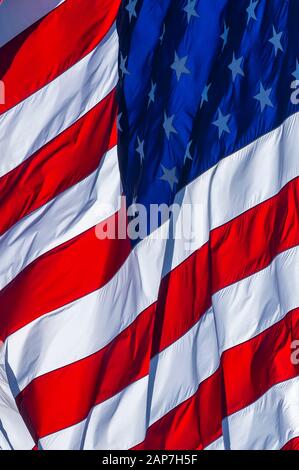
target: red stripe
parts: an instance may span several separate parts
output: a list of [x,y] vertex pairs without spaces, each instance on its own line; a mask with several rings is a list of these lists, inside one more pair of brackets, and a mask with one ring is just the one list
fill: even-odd
[[215,373],[201,384],[196,394],[172,410],[151,426],[148,429],[145,440],[140,444],[134,447],[133,450],[202,450],[204,446],[220,437],[222,432],[221,425],[222,417],[224,413],[223,406],[223,382],[220,368]]
[[1,196],[0,207],[0,236],[20,219],[40,207],[65,190],[74,185],[96,170],[104,153],[116,144],[117,138],[116,126],[115,122],[117,110],[115,91],[113,91],[96,106],[69,128],[47,144],[16,168],[4,176],[0,178],[0,192]]
[[284,319],[250,340],[226,351],[222,354],[220,366],[216,372],[200,385],[196,394],[170,412],[151,426],[148,430],[145,441],[134,448],[135,450],[148,449],[202,449],[221,436],[222,432],[222,419],[244,408],[255,401],[275,384],[294,378],[299,374],[299,364],[292,364],[291,357],[291,342],[299,338],[299,309],[297,308],[287,314]]
[[[46,374],[36,379],[27,387],[26,392],[20,394],[17,398],[17,403],[30,431],[37,441],[38,437],[49,434],[55,430],[64,428],[67,422],[69,427],[84,419],[88,414],[93,405],[99,403],[116,394],[130,382],[138,379],[148,374],[150,359],[150,344],[154,316],[151,308],[136,320],[133,331],[124,330],[118,337],[116,341],[112,342],[98,352],[82,360],[57,370],[52,374]],[[38,400],[39,405],[34,404],[34,400]],[[40,393],[46,389],[46,393]]]
[[[212,232],[210,242],[174,270],[164,279],[156,308],[156,313],[152,339],[152,356],[175,341],[195,324],[210,305],[212,293],[267,266],[277,254],[299,243],[299,223],[296,206],[299,188],[299,178],[287,185],[278,195],[243,214],[237,218]],[[22,408],[27,410],[30,417],[37,413],[38,417],[32,425],[38,436],[43,436],[45,431],[51,433],[61,429],[56,423],[55,418],[48,423],[46,419],[46,412],[40,404],[50,389],[55,390],[57,373],[60,378],[63,395],[55,394],[57,409],[69,406],[66,398],[73,393],[74,388],[73,384],[77,379],[77,374],[63,374],[67,368],[73,369],[71,365],[61,370],[51,372],[30,383],[23,392],[20,399],[26,404]],[[88,408],[85,402],[83,411],[79,400],[71,422],[78,422],[87,410],[100,401],[91,401]],[[102,376],[101,386],[117,390],[115,384]],[[132,335],[136,348],[138,336],[135,332],[135,321],[128,330],[128,335]],[[147,370],[143,362],[145,355],[141,355],[135,358],[139,365],[139,370]],[[131,376],[127,380],[127,385],[135,378]],[[84,359],[79,365],[85,370]],[[91,395],[95,397],[98,392],[96,388]],[[97,376],[97,369],[89,372]],[[63,427],[70,426],[69,422],[65,421]],[[250,237],[250,250],[248,246],[248,233]],[[22,301],[23,311],[27,309]],[[203,387],[211,387],[208,382]],[[217,433],[213,427],[213,437]],[[283,210],[287,205],[288,211]],[[265,229],[269,235],[265,236]],[[85,386],[83,381],[80,387]],[[117,337],[114,341],[119,342]],[[219,405],[219,400],[215,406]]]
[[31,95],[64,72],[93,50],[104,37],[114,22],[121,0],[95,0],[88,2],[84,0],[68,0],[6,44],[1,49],[0,76],[5,85],[5,104],[0,105],[0,113],[3,113]]
[[211,305],[211,296],[218,291],[267,267],[276,255],[299,244],[299,221],[297,203],[299,196],[299,178],[296,178],[285,186],[276,196],[256,206],[224,225],[211,231],[209,242],[191,256],[168,275],[162,283],[158,299],[157,311],[158,333],[154,339],[153,353],[156,353],[169,345],[191,328],[200,317]]
[[[96,236],[94,227],[48,252],[29,265],[9,284],[0,292],[0,333],[2,340],[18,329],[42,315],[100,288],[110,280],[124,262],[131,250],[130,242],[126,239],[109,239],[99,240]],[[120,212],[110,218],[115,218],[116,228],[119,222]],[[109,219],[101,224],[109,223]]]
[[291,450],[299,450],[299,437],[295,437],[289,441],[285,444],[281,450],[286,450],[284,451]]

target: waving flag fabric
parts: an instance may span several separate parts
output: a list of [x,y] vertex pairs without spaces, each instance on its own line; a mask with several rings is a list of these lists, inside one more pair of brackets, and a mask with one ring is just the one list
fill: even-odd
[[[299,118],[298,114],[299,94],[299,3],[295,0],[42,0],[4,0],[0,7],[0,78],[4,94],[0,110],[0,444],[4,449],[293,449],[299,446],[299,359],[293,352],[299,338]],[[159,219],[157,226],[145,223],[142,237],[98,237],[110,225],[121,226],[124,216],[127,224],[144,209],[147,223],[152,205],[180,208],[177,215]],[[122,194],[133,213],[126,214]],[[183,238],[178,235],[182,225],[185,230]]]

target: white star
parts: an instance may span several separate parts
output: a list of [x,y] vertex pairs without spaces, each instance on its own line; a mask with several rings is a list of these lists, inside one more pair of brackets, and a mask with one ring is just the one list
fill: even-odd
[[195,8],[196,0],[187,0],[188,3],[187,4],[184,8],[183,10],[187,13],[187,19],[188,23],[189,23],[192,16],[194,17],[198,17],[199,16],[196,11]]
[[192,144],[192,140],[190,140],[187,145],[184,158],[184,164],[187,159],[193,160],[192,159],[192,155],[191,157],[190,149]]
[[296,68],[292,74],[293,77],[297,80],[299,80],[299,63],[297,58],[296,60]]
[[163,25],[162,33],[160,37],[159,38],[161,45],[164,39],[166,29],[165,26],[165,22]]
[[223,41],[222,51],[223,51],[227,43],[228,39],[228,35],[230,28],[228,27],[227,26],[225,22],[224,23],[224,31],[220,37]]
[[176,174],[176,167],[174,166],[173,168],[169,169],[165,167],[161,164],[162,170],[163,170],[163,174],[160,178],[160,179],[165,181],[168,182],[171,188],[172,191],[174,186],[174,185],[178,183],[178,180]]
[[120,123],[121,118],[123,113],[121,111],[117,116],[117,130],[118,128],[119,132],[123,132],[121,131],[123,130]]
[[136,149],[136,151],[140,156],[141,163],[143,161],[144,157],[144,140],[141,141],[137,135],[137,141],[138,145]]
[[275,52],[275,57],[277,54],[278,50],[284,51],[282,46],[281,41],[282,32],[277,33],[274,26],[272,26],[272,30],[273,34],[272,38],[269,39],[269,42],[273,44]]
[[187,56],[180,58],[179,57],[175,51],[175,56],[173,64],[172,63],[171,67],[176,73],[178,82],[180,79],[182,74],[190,74],[190,72],[185,66],[188,56]]
[[213,123],[217,128],[218,126],[219,139],[224,131],[225,132],[230,133],[230,130],[227,123],[230,118],[231,115],[230,114],[226,115],[223,115],[219,107],[218,112],[218,118]]
[[136,9],[137,0],[129,0],[129,2],[125,8],[128,11],[129,15],[129,21],[131,22],[133,16],[137,18]]
[[244,73],[241,67],[241,64],[243,60],[243,56],[238,59],[235,58],[235,53],[233,53],[233,56],[231,64],[227,67],[232,71],[232,77],[234,82],[235,80],[235,79],[238,74],[242,76],[244,76]]
[[200,106],[201,108],[204,102],[208,102],[208,93],[211,86],[211,83],[207,84],[206,84],[201,95],[201,102]]
[[130,73],[126,67],[127,57],[128,56],[123,57],[122,52],[120,55],[120,66],[119,66],[122,76],[122,77],[127,74],[131,74]]
[[164,113],[164,120],[163,127],[165,131],[168,140],[170,137],[171,133],[177,133],[176,129],[173,126],[173,120],[175,116],[175,115],[168,117],[166,113]]
[[155,102],[155,98],[156,82],[155,84],[152,80],[151,83],[151,89],[149,93],[148,94],[149,99],[148,104],[148,108],[151,102]]
[[273,104],[270,99],[270,95],[272,90],[272,88],[265,90],[261,82],[260,83],[260,92],[253,98],[260,102],[261,110],[262,111],[264,110],[266,106],[273,107],[274,107]]
[[258,3],[258,0],[255,1],[251,0],[250,1],[250,3],[247,9],[246,9],[248,16],[247,20],[247,24],[249,23],[250,19],[257,20],[255,12],[256,7]]

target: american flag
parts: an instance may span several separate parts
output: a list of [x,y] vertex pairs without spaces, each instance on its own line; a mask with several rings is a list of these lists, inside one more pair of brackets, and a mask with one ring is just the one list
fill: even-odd
[[[299,111],[299,4],[298,0],[29,0],[4,0],[0,6],[0,447],[4,449],[223,449],[299,449]],[[99,237],[110,226],[129,225],[144,211],[146,219],[135,224],[139,236]],[[151,206],[180,208],[151,226]],[[183,225],[184,237],[177,236]]]

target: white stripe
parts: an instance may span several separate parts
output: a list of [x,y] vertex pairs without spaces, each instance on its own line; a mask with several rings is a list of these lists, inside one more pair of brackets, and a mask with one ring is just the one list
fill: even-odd
[[[33,448],[34,442],[25,425],[22,418],[19,413],[13,396],[9,387],[2,351],[1,350],[0,369],[0,450],[9,450],[13,449],[18,450],[29,450]],[[3,347],[3,343],[0,343],[0,351]]]
[[86,178],[62,193],[48,203],[21,220],[0,237],[1,262],[0,267],[0,289],[6,285],[23,269],[39,256],[89,229],[113,214],[119,209],[121,190],[116,146],[102,158],[99,168]]
[[205,450],[225,450],[225,446],[223,436],[222,436],[219,438],[204,449]]
[[66,429],[62,432],[58,432],[41,439],[39,444],[42,449],[58,450],[69,449],[86,449],[84,450],[105,449],[113,450],[122,449],[128,449],[132,446],[132,442],[139,436],[143,434],[146,427],[146,408],[148,383],[148,378],[146,377],[131,385],[121,392],[99,406],[95,406],[91,411],[87,419],[73,426]]
[[214,314],[211,308],[186,334],[151,360],[150,378],[149,380],[153,379],[153,386],[149,425],[151,425],[178,405],[190,397],[194,395],[200,382],[212,375],[219,365],[220,357],[218,352],[217,333],[215,329]]
[[115,23],[102,41],[94,50],[57,78],[16,106],[0,116],[0,144],[1,154],[0,177],[20,164],[35,152],[75,122],[105,97],[117,85],[117,76],[118,38]]
[[[221,344],[225,343],[228,349],[258,334],[285,316],[289,309],[299,305],[299,247],[281,254],[277,257],[270,267],[236,284],[238,303],[234,303],[235,291],[229,288],[225,289],[221,292],[223,307],[218,317],[212,308],[202,317],[200,321],[183,336],[151,360],[151,366],[148,384],[144,379],[135,383],[143,383],[144,389],[142,395],[146,397],[146,388],[149,394],[143,405],[146,409],[150,405],[149,424],[152,424],[178,405],[194,395],[200,383],[211,375],[217,370],[220,360]],[[94,435],[93,448],[118,448],[122,449],[134,446],[143,440],[146,428],[136,437],[134,416],[130,420],[130,427],[122,434],[115,431],[114,436],[108,425],[104,429],[102,420],[98,427],[102,431],[97,433],[90,430],[90,435]],[[114,403],[113,398],[93,408],[94,417],[102,415],[102,406],[106,413],[110,403]],[[65,429],[52,435],[51,439],[63,442]],[[131,397],[132,404],[136,401],[135,389],[130,386],[125,389],[126,397],[129,390],[133,390]],[[74,433],[86,426],[86,421],[74,427]],[[127,406],[120,400],[118,406],[120,411]],[[69,440],[72,433],[70,427],[66,432]],[[136,417],[141,413],[142,407],[138,411],[134,409]],[[250,300],[249,306],[245,303],[247,296]],[[280,292],[284,292],[283,298],[280,297]],[[275,289],[277,298],[273,298]],[[240,304],[245,308],[239,310]],[[228,334],[233,329],[233,335]],[[13,344],[11,351],[15,350]],[[236,322],[230,321],[234,318]]]
[[0,48],[2,46],[41,18],[66,0],[4,0],[0,7]]
[[[199,384],[217,370],[221,353],[254,337],[279,321],[290,311],[299,306],[299,246],[281,254],[264,270],[240,281],[232,286],[224,289],[213,297],[212,307],[194,327],[182,338],[161,353],[153,360],[158,362],[155,380],[150,424],[155,422],[176,406],[192,396],[197,389]],[[184,344],[183,348],[179,347],[174,355],[174,349],[179,343]],[[189,336],[193,330],[196,337]],[[185,356],[182,349],[186,351]]]
[[[43,316],[21,329],[9,337],[6,342],[8,349],[8,362],[13,370],[21,390],[36,376],[47,372],[80,359],[102,348],[114,338],[120,330],[126,329],[136,318],[136,311],[141,312],[145,304],[154,302],[155,298],[152,292],[158,290],[161,266],[153,264],[151,258],[152,250],[143,250],[148,256],[137,257],[140,250],[136,250],[126,263],[122,266],[115,277],[101,289],[58,309],[51,313]],[[146,239],[147,245],[150,239]]]
[[299,247],[295,247],[279,254],[268,267],[220,291],[213,296],[212,303],[215,317],[218,340],[218,345],[220,353],[257,335],[279,321],[289,312],[299,306]]
[[[298,138],[299,114],[286,121],[282,127],[261,138],[260,146],[256,143],[250,145],[246,154],[242,149],[242,159],[238,153],[222,161],[220,165],[200,177],[188,186],[183,193],[183,203],[189,203],[194,210],[189,220],[183,219],[190,230],[197,231],[197,239],[190,245],[183,240],[176,240],[173,252],[169,262],[165,252],[168,223],[163,226],[139,244],[111,281],[101,289],[34,321],[18,333],[18,340],[14,342],[13,369],[19,370],[19,379],[21,389],[35,376],[68,364],[92,353],[103,347],[134,321],[138,314],[154,302],[157,298],[161,275],[167,272],[188,257],[190,253],[202,245],[209,227],[233,217],[241,210],[238,201],[243,199],[243,204],[246,208],[264,200],[276,193],[289,178],[293,178],[294,172],[288,171],[286,161],[297,159],[294,141]],[[211,206],[211,215],[203,214],[195,204],[204,197],[208,198],[204,206]],[[285,153],[282,147],[277,151],[280,139],[284,140],[284,134],[288,134],[291,144],[286,140]],[[223,340],[223,347],[237,341],[233,336]],[[231,174],[239,175],[239,164],[244,172],[242,179],[238,177],[234,178]],[[268,178],[260,179],[260,165]],[[33,337],[38,347],[34,353],[31,346]],[[214,299],[214,309],[218,309],[218,295]],[[254,323],[247,326],[253,335]],[[83,331],[85,332],[83,340],[77,336]],[[93,331],[101,331],[100,335],[94,336]],[[22,345],[26,345],[27,354],[24,354]],[[227,208],[221,205],[221,201],[226,201]],[[225,333],[232,336],[233,330]],[[249,194],[253,196],[248,203]],[[255,171],[258,177],[252,177]],[[85,312],[83,321],[81,312]],[[221,325],[217,325],[217,329],[221,330]],[[68,338],[67,347],[64,338]],[[156,240],[158,233],[161,240]],[[248,321],[253,317],[248,314]],[[40,351],[40,358],[35,357]],[[60,353],[66,349],[65,354]],[[231,180],[231,185],[226,184]]]
[[[76,443],[76,450],[82,446],[82,436],[86,434],[83,445],[83,449],[127,449],[144,439],[147,426],[146,418],[148,405],[152,398],[148,395],[153,386],[147,382],[154,378],[153,407],[154,412],[159,412],[155,409],[158,405],[157,398],[162,393],[166,392],[168,401],[174,408],[179,400],[184,400],[184,396],[191,385],[193,394],[197,387],[196,383],[202,375],[208,376],[217,366],[217,348],[216,335],[211,336],[208,332],[213,328],[213,316],[210,311],[202,321],[194,326],[189,332],[168,348],[161,353],[152,362],[150,377],[146,377],[127,387],[121,392],[110,399],[93,408],[91,415],[87,419],[76,425],[48,436],[40,441],[43,448],[69,448],[69,442]],[[165,409],[161,408],[160,412],[165,415]],[[212,356],[213,362],[209,362]]]
[[228,417],[227,421],[228,439],[232,450],[279,450],[292,438],[299,435],[299,377],[280,383],[274,386],[255,402],[247,407]]
[[[200,188],[202,187],[199,181],[205,182],[205,178],[208,178],[210,187],[210,197],[215,203],[215,199],[211,193],[214,187],[222,200],[233,198],[231,202],[234,202],[234,195],[245,189],[245,194],[249,193],[254,195],[254,200],[251,199],[251,205],[273,195],[270,191],[276,192],[282,185],[287,174],[291,179],[294,175],[288,171],[282,161],[274,163],[274,157],[282,159],[284,155],[281,147],[280,155],[276,151],[276,147],[273,148],[264,153],[265,147],[269,141],[273,140],[273,135],[280,134],[282,139],[285,132],[289,133],[290,140],[294,139],[293,130],[295,121],[298,125],[298,116],[293,116],[284,124],[283,129],[275,131],[266,137],[262,138],[262,143],[260,149],[255,142],[256,149],[255,152],[249,153],[250,159],[247,163],[247,170],[244,174],[242,181],[238,183],[239,180],[234,180],[236,181],[233,192],[230,191],[230,198],[225,194],[226,183],[229,177],[230,167],[237,172],[238,166],[235,160],[240,160],[239,156],[235,155],[222,162],[218,170],[214,169],[202,176],[195,182],[190,185],[185,192],[188,196],[190,201],[192,201],[192,195],[201,193]],[[131,272],[137,273],[135,283],[130,294],[130,288],[125,288],[124,279],[127,283],[130,278],[127,271],[120,270],[123,275],[118,275],[109,283],[108,292],[101,290],[103,296],[104,296],[106,304],[110,306],[110,313],[113,312],[114,318],[105,317],[105,311],[104,313],[103,324],[110,324],[111,319],[111,328],[107,330],[107,335],[105,338],[105,330],[101,328],[101,336],[103,336],[103,342],[111,339],[115,336],[128,324],[133,321],[137,311],[143,310],[144,306],[140,308],[144,301],[148,304],[152,302],[157,294],[156,287],[152,290],[153,279],[159,278],[159,272],[162,268],[160,260],[164,251],[165,241],[160,242],[149,237],[141,243],[130,257],[130,263],[133,263]],[[269,183],[252,178],[250,172],[250,168],[253,163],[256,166],[257,174],[260,174],[258,168],[260,159],[263,165],[269,156],[269,172],[262,172],[269,175]],[[96,296],[94,303],[95,311],[100,311],[99,309],[102,305],[101,299],[98,299],[99,292],[92,294]],[[183,257],[188,252],[188,248],[178,253],[174,258],[174,265],[181,259],[183,251]],[[292,157],[294,150],[292,146],[289,148],[288,140],[285,146],[286,152],[292,162]],[[121,310],[117,309],[115,312],[111,306],[113,297],[117,298],[117,303]],[[143,290],[144,294],[141,299],[138,300],[136,309],[136,299],[139,295],[139,285]],[[215,214],[216,220],[220,220],[219,215],[222,210],[215,211],[217,204],[211,214]],[[248,183],[245,176],[250,175],[251,187],[252,191],[249,191]],[[82,301],[87,300],[85,298],[73,304],[79,309]],[[150,264],[145,264],[141,272],[142,260],[150,260]],[[222,207],[224,218],[230,214]],[[117,291],[110,290],[112,283],[117,287]],[[145,272],[154,273],[154,277],[144,275]],[[221,184],[221,180],[224,191],[218,190],[219,186],[217,183]],[[275,170],[271,174],[271,169],[280,167],[280,171]],[[228,207],[233,207],[238,209],[238,204],[235,206],[231,203]],[[126,298],[125,300],[121,292],[126,292]],[[191,216],[193,221],[197,223],[196,217]],[[211,185],[210,177],[213,177],[213,184]],[[167,224],[159,230],[164,231]],[[146,251],[148,258],[144,257]],[[191,191],[192,186],[196,191]],[[250,203],[245,202],[245,205],[250,205]],[[158,251],[152,251],[152,247]],[[46,335],[46,329],[42,332]],[[257,152],[258,148],[262,152]],[[137,254],[141,250],[140,256]],[[246,154],[243,158],[246,160]],[[129,265],[127,263],[124,269]],[[215,225],[211,222],[211,226]],[[242,159],[242,164],[245,164]],[[56,318],[54,313],[53,318]],[[259,200],[257,195],[259,193]],[[274,155],[273,159],[270,158]],[[202,220],[200,226],[202,226]],[[156,419],[154,416],[152,419]],[[144,246],[147,248],[142,248]]]

